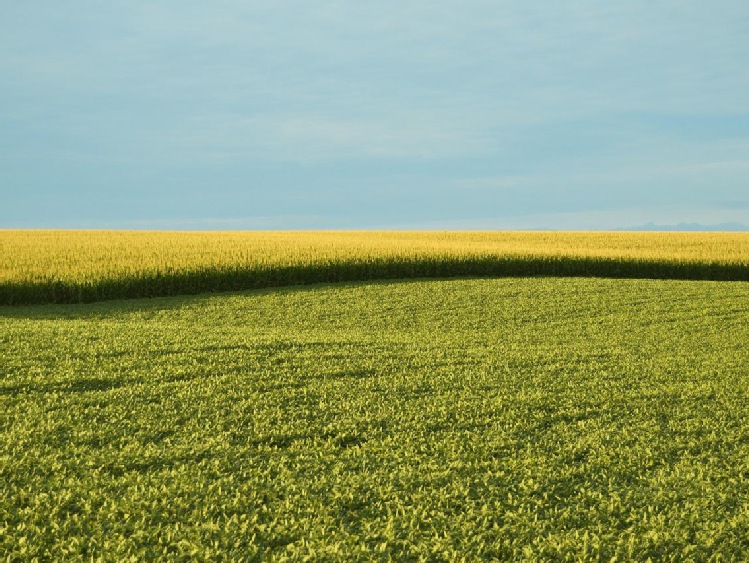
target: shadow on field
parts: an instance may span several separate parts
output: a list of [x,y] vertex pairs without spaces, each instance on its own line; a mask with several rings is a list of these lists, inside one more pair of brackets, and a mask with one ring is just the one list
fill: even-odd
[[494,256],[490,257],[459,257],[388,259],[365,261],[357,260],[260,268],[212,268],[170,273],[149,273],[85,282],[57,279],[34,281],[0,282],[0,305],[22,305],[52,303],[89,303],[103,301],[189,295],[305,285],[379,280],[430,279],[485,277],[583,277],[733,281],[749,281],[749,265],[737,263],[697,262],[669,260],[609,258],[590,256]]
[[744,283],[749,281],[749,269],[741,267],[739,273],[713,276],[632,276],[561,275],[451,276],[371,279],[335,282],[314,283],[256,288],[231,291],[212,291],[199,294],[193,294],[116,299],[86,303],[33,304],[19,305],[0,305],[0,318],[56,321],[65,320],[103,320],[122,315],[142,315],[149,316],[174,310],[199,308],[218,297],[247,297],[271,294],[296,293],[312,293],[326,290],[332,287],[345,287],[369,285],[414,284],[429,281],[441,282],[463,280],[517,279],[521,278],[536,279],[568,279],[593,278],[607,280],[698,281],[715,281]]
[[[217,298],[230,297],[244,297],[288,293],[313,293],[326,290],[332,287],[347,287],[364,285],[413,284],[428,281],[440,281],[478,279],[492,279],[494,278],[446,277],[442,278],[384,279],[331,283],[321,283],[259,288],[235,291],[219,291],[196,294],[139,298],[129,298],[87,303],[34,304],[18,305],[0,305],[0,318],[39,320],[88,320],[107,319],[115,316],[132,314],[139,315],[148,315],[181,309],[199,308]],[[291,344],[277,343],[269,346],[291,346]]]

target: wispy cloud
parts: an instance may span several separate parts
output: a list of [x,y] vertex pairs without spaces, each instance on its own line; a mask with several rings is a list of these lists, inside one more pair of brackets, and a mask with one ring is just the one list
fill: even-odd
[[310,114],[292,114],[262,115],[251,117],[234,116],[230,119],[198,118],[190,120],[169,134],[173,142],[199,159],[206,144],[227,158],[245,158],[287,160],[306,162],[369,158],[380,159],[417,159],[456,158],[491,154],[492,140],[477,130],[478,126],[452,116],[434,115],[421,111],[396,114],[380,118],[372,116],[330,116]]

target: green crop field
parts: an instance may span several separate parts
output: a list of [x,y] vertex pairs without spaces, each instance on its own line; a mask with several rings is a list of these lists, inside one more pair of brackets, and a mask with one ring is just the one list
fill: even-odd
[[222,295],[161,298],[72,305],[7,306],[0,308],[0,483],[0,551],[6,560],[242,560],[249,559],[388,560],[534,559],[549,560],[748,560],[749,546],[749,282],[534,277],[361,283],[260,290]]

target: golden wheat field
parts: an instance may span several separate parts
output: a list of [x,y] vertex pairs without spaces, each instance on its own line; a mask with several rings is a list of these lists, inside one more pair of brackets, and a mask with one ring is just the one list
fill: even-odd
[[3,302],[88,301],[108,298],[159,295],[290,284],[377,278],[479,275],[572,275],[714,279],[742,279],[749,276],[749,233],[585,232],[386,232],[382,231],[322,232],[195,232],[0,230],[0,285]]
[[260,267],[315,263],[322,264],[331,261],[415,257],[488,257],[502,256],[525,257],[594,257],[749,265],[749,233],[524,232],[231,232],[89,231],[53,231],[10,230],[0,233],[0,246],[3,255],[0,281],[46,280],[51,277],[66,281],[94,280],[146,272],[172,272],[214,267]]

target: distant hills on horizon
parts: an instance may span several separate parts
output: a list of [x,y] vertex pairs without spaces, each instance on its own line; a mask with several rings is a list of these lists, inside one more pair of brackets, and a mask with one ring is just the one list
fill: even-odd
[[657,224],[650,222],[643,225],[619,229],[625,231],[720,231],[741,232],[745,231],[749,232],[749,225],[735,222],[731,222],[716,224],[688,223],[684,222],[670,225]]

